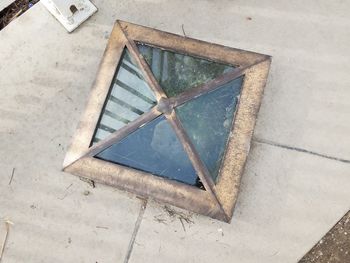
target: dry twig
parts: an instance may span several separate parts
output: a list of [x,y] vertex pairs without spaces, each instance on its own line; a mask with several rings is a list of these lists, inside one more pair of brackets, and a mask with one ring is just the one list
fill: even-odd
[[187,36],[184,29],[184,24],[182,24],[182,30],[184,37],[188,37]]
[[7,220],[5,222],[5,234],[2,244],[0,251],[0,262],[1,262],[6,244],[7,241],[10,228],[10,225],[14,225],[13,224],[11,221]]
[[14,175],[15,172],[15,168],[13,168],[10,180],[8,184],[9,185],[11,185]]

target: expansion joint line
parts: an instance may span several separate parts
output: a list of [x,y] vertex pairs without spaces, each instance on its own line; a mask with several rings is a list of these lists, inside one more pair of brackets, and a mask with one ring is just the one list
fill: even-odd
[[324,158],[341,162],[350,164],[350,160],[336,157],[319,153],[305,149],[291,146],[282,144],[268,140],[256,138],[255,138],[251,141],[263,144],[271,145],[272,146],[281,148],[294,151],[300,152],[304,153],[309,154],[323,158]]
[[138,231],[140,227],[143,217],[147,204],[148,200],[147,199],[143,199],[141,203],[141,206],[139,212],[138,217],[135,223],[134,229],[130,240],[126,256],[124,260],[124,263],[128,263],[131,256],[131,255]]

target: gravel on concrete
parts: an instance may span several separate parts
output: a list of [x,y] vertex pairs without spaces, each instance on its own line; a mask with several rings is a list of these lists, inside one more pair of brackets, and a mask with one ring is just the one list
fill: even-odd
[[298,262],[301,263],[309,263],[313,262],[322,263],[346,263],[350,262],[350,211],[349,211],[310,251]]

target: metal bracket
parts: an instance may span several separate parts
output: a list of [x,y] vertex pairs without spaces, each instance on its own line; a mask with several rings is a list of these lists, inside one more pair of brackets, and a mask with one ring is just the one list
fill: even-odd
[[97,11],[97,8],[88,0],[42,0],[40,1],[50,12],[66,29],[69,33],[76,29],[80,25]]

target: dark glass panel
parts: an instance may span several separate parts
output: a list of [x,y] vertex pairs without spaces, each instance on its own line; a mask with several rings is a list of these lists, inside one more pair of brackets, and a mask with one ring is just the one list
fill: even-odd
[[183,182],[187,184],[199,186],[198,183],[197,175],[183,147],[172,128],[163,115],[159,117],[143,126],[126,137],[98,154],[95,157],[108,161],[151,173],[155,175]]
[[154,94],[148,85],[145,81],[141,71],[134,60],[130,55],[127,49],[125,49],[116,73],[112,82],[111,89],[104,108],[101,115],[93,141],[94,143],[104,139],[108,136],[128,123],[134,120],[155,105],[156,101]]
[[200,156],[201,160],[205,163],[214,181],[217,177],[223,155],[225,151],[226,145],[230,132],[234,114],[241,88],[243,77],[241,77],[222,86],[211,92],[200,96],[180,106],[175,109],[177,115]]
[[144,57],[151,69],[153,74],[168,97],[170,97],[178,95],[184,91],[191,88],[207,82],[219,76],[224,73],[234,70],[235,67],[199,58],[177,53],[142,44],[138,44],[139,51]]

